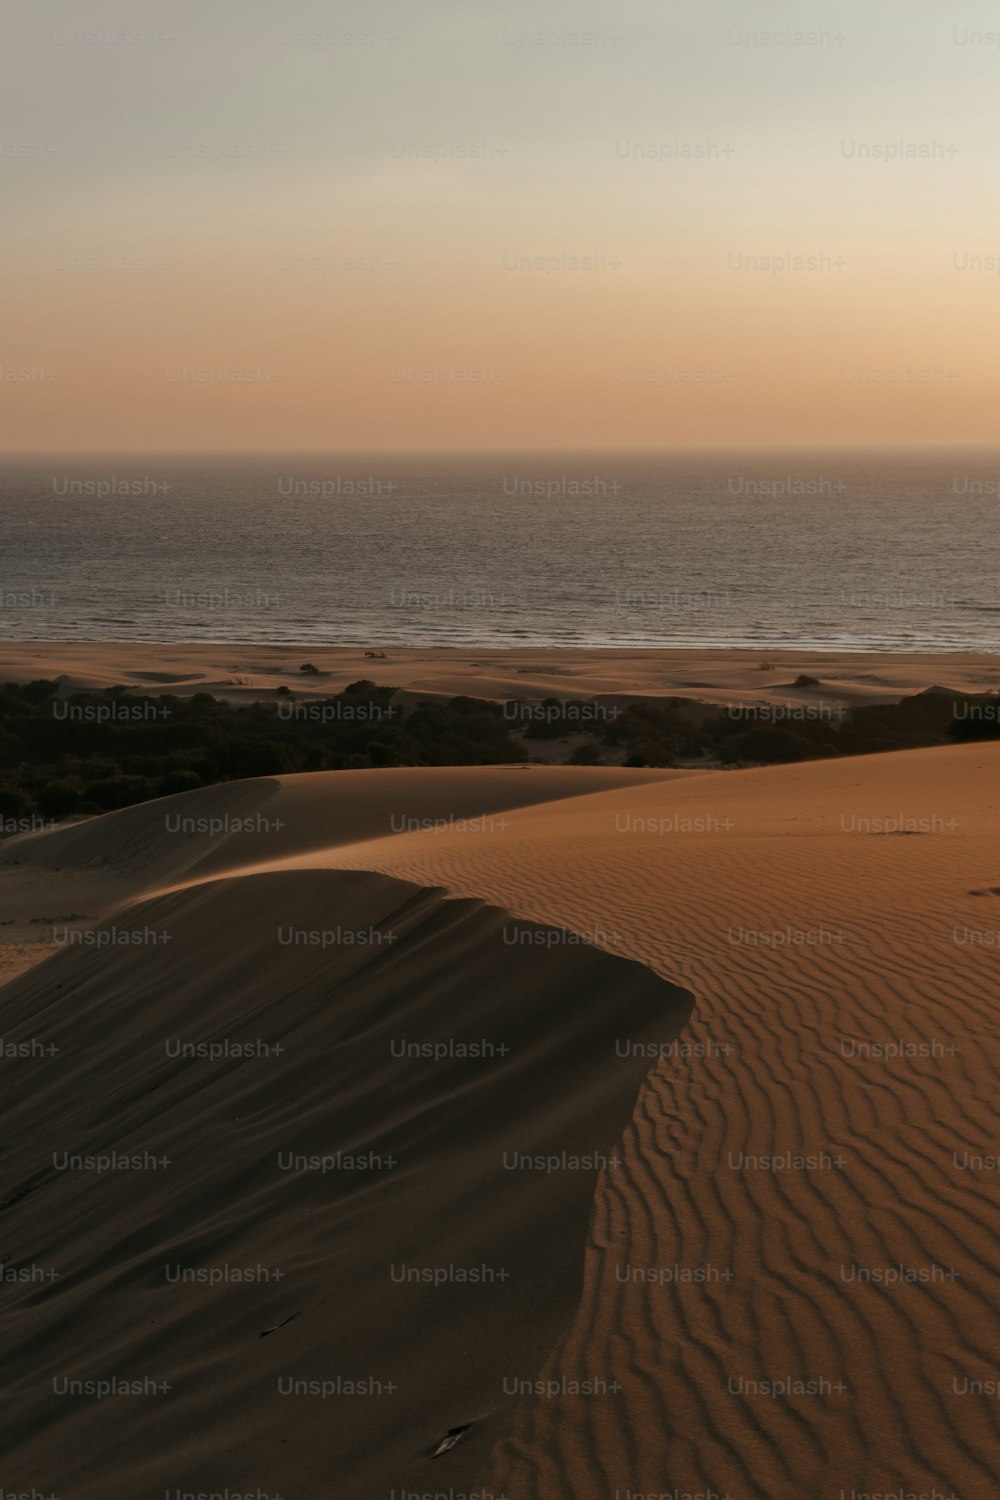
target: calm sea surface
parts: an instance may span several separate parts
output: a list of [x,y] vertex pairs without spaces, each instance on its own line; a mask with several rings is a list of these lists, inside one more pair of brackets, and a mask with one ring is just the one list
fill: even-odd
[[365,645],[749,646],[895,650],[1000,649],[1000,452],[965,452],[632,454],[387,456],[138,456],[0,460],[0,638],[10,640],[315,642]]

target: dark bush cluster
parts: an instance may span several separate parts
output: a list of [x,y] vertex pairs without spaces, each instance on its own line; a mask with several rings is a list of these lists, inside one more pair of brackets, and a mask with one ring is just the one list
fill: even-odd
[[394,691],[363,680],[324,700],[301,701],[288,692],[275,694],[274,701],[235,705],[201,692],[190,697],[137,695],[121,688],[58,699],[55,682],[39,681],[24,685],[7,683],[0,693],[0,831],[31,812],[56,820],[74,812],[97,813],[227,780],[287,773],[407,765],[459,765],[517,762],[527,758],[523,747],[511,737],[499,705],[456,699],[447,705],[422,705],[404,717],[391,704]]
[[31,815],[56,820],[73,813],[98,813],[232,779],[288,773],[377,767],[509,764],[531,760],[533,747],[547,741],[568,763],[665,767],[701,759],[729,765],[763,764],[878,752],[965,740],[997,738],[1000,733],[1000,696],[961,696],[934,689],[896,703],[860,706],[844,717],[789,715],[764,705],[738,712],[667,698],[632,703],[623,708],[588,700],[500,703],[461,696],[445,702],[424,702],[403,711],[392,703],[397,690],[362,680],[325,699],[300,699],[286,687],[277,689],[269,701],[235,705],[202,692],[189,697],[136,695],[123,687],[59,698],[56,683],[45,680],[0,688],[0,833]]

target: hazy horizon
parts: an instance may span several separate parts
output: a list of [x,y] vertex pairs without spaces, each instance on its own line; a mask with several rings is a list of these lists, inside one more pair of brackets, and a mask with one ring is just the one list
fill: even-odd
[[991,315],[999,260],[992,189],[998,49],[988,9],[806,2],[791,11],[728,5],[709,15],[686,0],[666,13],[651,0],[632,0],[612,13],[583,0],[570,19],[539,19],[533,7],[514,2],[496,16],[434,0],[418,14],[392,0],[370,13],[333,20],[309,0],[293,0],[280,12],[253,0],[235,14],[192,3],[109,3],[84,18],[65,0],[18,12],[0,68],[5,100],[0,156],[7,209],[0,253],[9,292],[0,358],[0,447],[4,451],[449,451],[821,446],[980,445],[995,432],[997,376]]
[[628,455],[639,457],[695,455],[722,457],[728,453],[844,455],[930,453],[1000,453],[1000,441],[974,443],[840,444],[733,444],[601,446],[542,446],[414,447],[410,446],[261,448],[248,446],[228,448],[157,448],[0,449],[0,460],[49,460],[63,458],[195,457],[246,458],[294,456],[371,458],[382,455],[400,457],[456,456],[463,457],[520,454],[585,459],[589,456]]

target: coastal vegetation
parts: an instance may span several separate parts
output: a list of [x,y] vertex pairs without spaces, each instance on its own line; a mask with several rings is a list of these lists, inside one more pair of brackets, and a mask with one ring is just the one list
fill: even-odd
[[883,752],[1000,736],[1000,697],[932,689],[894,703],[865,704],[849,709],[807,702],[712,705],[674,697],[633,701],[547,699],[504,703],[465,696],[400,704],[396,689],[361,680],[324,699],[306,698],[284,685],[258,701],[233,702],[202,692],[189,696],[136,694],[124,686],[63,696],[56,681],[39,680],[0,687],[0,832],[14,832],[26,816],[57,820],[72,814],[94,814],[232,779],[293,773],[401,766],[462,766],[528,763],[611,764],[634,766],[747,766]]

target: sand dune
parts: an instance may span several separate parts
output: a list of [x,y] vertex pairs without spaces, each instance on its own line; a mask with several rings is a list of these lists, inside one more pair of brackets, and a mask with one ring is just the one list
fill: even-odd
[[[483,820],[483,831],[503,830],[503,814],[515,808],[691,774],[673,769],[518,765],[486,768],[458,767],[428,771],[412,768],[315,773],[234,781],[136,805],[102,817],[82,819],[53,830],[15,836],[0,843],[0,876],[18,869],[17,880],[7,882],[7,895],[14,901],[26,877],[43,871],[47,890],[60,875],[63,899],[96,902],[98,914],[123,898],[161,887],[174,877],[237,872],[268,862],[390,836],[403,822],[426,827],[435,836],[452,824],[472,833],[477,820]],[[18,904],[28,908],[36,898],[31,891]]]
[[[186,794],[188,812],[223,794],[286,810],[283,830],[178,852],[157,827],[167,802],[23,841],[1,877],[80,879],[99,870],[125,904],[105,924],[174,931],[172,944],[65,951],[0,991],[6,1037],[56,1038],[62,1053],[9,1063],[3,1259],[59,1266],[53,1285],[6,1286],[16,1346],[9,1483],[40,1482],[65,1495],[134,1494],[169,1485],[356,1496],[483,1486],[512,1500],[593,1500],[678,1491],[776,1500],[907,1489],[981,1500],[996,1494],[1000,1321],[995,1294],[1000,1220],[996,1170],[1000,949],[1000,747],[973,746],[696,776],[559,769],[333,773]],[[396,1080],[383,1046],[404,1025],[419,1035],[516,1033],[524,1042],[470,1087],[467,1060]],[[631,1113],[618,1165],[595,1182],[570,1172],[482,1174],[489,1154],[541,1136],[611,1153]],[[346,1376],[359,1349],[409,1381],[407,1403],[273,1396],[278,1376]],[[272,1172],[268,1153],[404,1147],[412,1166],[374,1180]],[[522,1274],[488,1288],[386,1285],[371,1263],[386,1256],[422,1265],[512,1262]],[[176,1393],[101,1403],[51,1395],[50,1376],[133,1373],[173,1378]],[[280,1038],[288,1056],[212,1062],[162,1057],[165,1030],[177,1036]],[[170,1175],[55,1172],[52,1153],[117,1148],[176,1156]],[[166,1285],[157,1269],[167,1262],[286,1266],[289,1279],[261,1286]],[[398,945],[274,948],[275,926],[330,927],[400,928]],[[548,1387],[525,1394],[508,1421],[503,1376],[532,1378],[543,1364]],[[440,1460],[417,1457],[450,1426],[474,1420],[469,1436]],[[509,939],[539,926],[557,935],[549,948]],[[446,822],[402,832],[399,816]]]
[[[649,1061],[615,1056],[615,1035],[626,1020],[654,1045],[679,1033],[692,998],[640,965],[609,957],[570,934],[513,922],[502,910],[378,877],[311,869],[252,876],[239,863],[278,846],[289,857],[382,833],[401,804],[409,817],[488,821],[517,802],[643,781],[643,772],[582,770],[567,777],[548,772],[367,773],[236,783],[10,843],[0,875],[8,886],[29,871],[113,900],[113,917],[63,929],[64,951],[3,990],[3,1030],[10,1052],[2,1208],[6,1265],[27,1279],[6,1285],[15,1367],[5,1474],[21,1485],[40,1475],[59,1494],[132,1494],[175,1487],[312,1492],[321,1473],[346,1497],[423,1484],[429,1451],[454,1425],[474,1424],[447,1464],[471,1484],[509,1401],[502,1382],[531,1379],[575,1309],[597,1170],[621,1138]],[[103,1400],[61,1393],[63,1381],[149,1378],[172,1389]],[[169,1282],[173,1268],[265,1268],[269,1279],[221,1284]],[[230,834],[197,827],[182,853],[163,813],[203,825],[227,816],[248,826]],[[380,1381],[379,1395],[311,1394],[310,1382]],[[67,1158],[141,1158],[139,1170],[61,1167]],[[526,1170],[506,1157],[581,1158],[573,1170]],[[254,1056],[170,1056],[170,1047],[256,1048]],[[187,889],[123,901],[184,870]],[[391,1048],[407,1044],[447,1049],[443,1057],[393,1057]],[[313,1167],[335,1152],[365,1165]],[[443,1270],[450,1279],[436,1285],[404,1279]],[[488,1055],[450,1055],[467,1045]]]
[[[703,1055],[667,1057],[643,1092],[626,1148],[626,1170],[602,1192],[588,1259],[587,1292],[571,1336],[548,1368],[554,1378],[614,1373],[622,1389],[613,1399],[557,1399],[529,1404],[487,1474],[492,1487],[528,1500],[674,1489],[758,1497],[825,1496],[905,1488],[984,1498],[995,1492],[998,1404],[965,1383],[996,1380],[1000,1327],[995,1294],[1000,1222],[996,1162],[1000,903],[979,893],[997,883],[1000,753],[973,747],[692,778],[514,816],[503,842],[412,839],[365,851],[368,862],[413,880],[435,879],[467,894],[486,887],[512,910],[573,927],[584,922],[616,933],[616,948],[691,987],[698,999],[687,1038]],[[816,1394],[760,1395],[760,1382],[815,1381]]]

